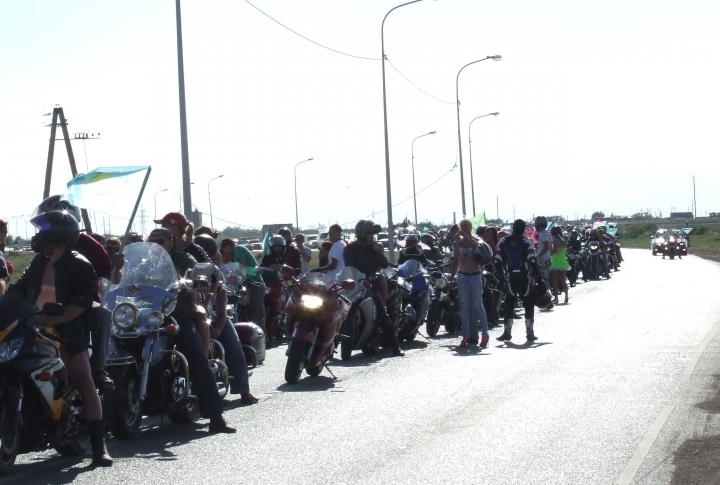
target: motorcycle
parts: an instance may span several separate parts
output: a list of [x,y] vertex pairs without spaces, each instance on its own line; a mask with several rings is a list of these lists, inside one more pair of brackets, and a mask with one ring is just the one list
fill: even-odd
[[604,271],[603,267],[602,254],[599,241],[595,240],[586,241],[585,248],[584,277],[585,281],[590,280],[599,280]]
[[567,273],[567,277],[570,283],[570,286],[573,287],[576,285],[579,274],[582,270],[582,262],[580,257],[577,251],[573,250],[572,248],[568,248],[566,252],[567,258],[570,268],[570,269]]
[[[341,360],[350,360],[353,350],[360,350],[367,355],[374,355],[381,346],[386,347],[389,343],[378,320],[378,312],[372,297],[370,280],[377,278],[377,274],[368,276],[353,267],[345,267],[339,276],[341,281],[351,280],[355,282],[354,288],[345,292],[345,296],[352,304],[347,316],[342,325],[341,346]],[[398,285],[397,276],[390,267],[383,271],[388,281],[388,294],[387,305],[388,313],[396,332],[399,324],[404,315],[401,308],[402,302],[402,297],[410,292],[410,287],[403,281],[402,287]]]
[[338,339],[341,326],[352,304],[340,291],[351,290],[355,287],[355,281],[342,281],[339,285],[330,277],[320,273],[312,272],[307,274],[291,290],[291,295],[286,307],[287,317],[287,332],[289,336],[288,347],[286,351],[287,361],[285,371],[285,381],[290,384],[298,383],[304,369],[308,375],[315,377],[319,375],[329,359],[333,356]]
[[286,327],[285,323],[287,315],[285,309],[289,293],[288,285],[295,282],[295,278],[291,275],[286,274],[290,270],[280,271],[265,267],[257,267],[256,270],[260,274],[266,286],[265,303],[266,314],[265,327],[266,346],[270,347],[274,339],[281,343],[285,336],[285,331]]
[[415,260],[408,260],[397,268],[398,278],[403,278],[403,283],[411,285],[408,295],[403,300],[402,305],[405,305],[406,318],[401,321],[402,325],[398,327],[398,341],[411,341],[416,338],[419,329],[427,317],[429,306],[433,296],[433,292],[432,288],[428,283],[429,276],[421,263]]
[[458,292],[456,285],[450,285],[449,280],[449,274],[436,271],[431,274],[430,282],[434,289],[434,296],[431,302],[425,329],[430,337],[435,337],[439,330],[440,326],[444,326],[447,333],[454,334],[461,328]]
[[60,356],[59,348],[63,341],[49,330],[29,327],[26,323],[30,317],[37,315],[59,316],[64,312],[62,304],[46,303],[40,312],[35,306],[15,296],[2,296],[0,300],[0,475],[12,472],[17,455],[50,446],[63,456],[80,456],[90,448],[90,439],[83,417],[82,401],[79,394],[70,384],[68,372]]
[[125,271],[119,284],[111,287],[107,300],[107,307],[112,313],[113,331],[106,365],[108,373],[115,383],[114,389],[103,391],[102,402],[107,429],[120,440],[130,439],[138,435],[143,415],[151,416],[167,414],[172,422],[181,423],[192,421],[197,404],[197,397],[192,394],[188,363],[182,353],[174,349],[169,339],[179,331],[178,325],[170,315],[176,306],[180,285],[174,266],[167,252],[159,245],[152,243],[136,243],[125,247]]
[[667,254],[672,261],[677,253],[677,241],[675,235],[671,235],[666,239],[665,244],[664,254]]

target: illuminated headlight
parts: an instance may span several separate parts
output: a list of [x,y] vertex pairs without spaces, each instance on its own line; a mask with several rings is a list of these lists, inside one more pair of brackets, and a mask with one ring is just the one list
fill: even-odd
[[136,307],[130,303],[122,303],[116,306],[112,313],[112,321],[120,330],[128,330],[133,328],[137,324],[138,316],[138,312]]
[[25,336],[2,344],[0,344],[0,363],[9,361],[15,358],[18,354],[24,342]]
[[435,285],[437,289],[442,290],[448,287],[448,280],[444,276],[439,278],[435,281]]
[[158,311],[154,311],[147,315],[147,322],[148,326],[155,328],[159,327],[164,321],[164,315]]
[[324,301],[320,297],[311,295],[303,295],[301,298],[301,303],[303,307],[310,309],[317,309],[321,307]]
[[674,243],[675,242],[675,238],[671,237],[670,240],[671,243]]

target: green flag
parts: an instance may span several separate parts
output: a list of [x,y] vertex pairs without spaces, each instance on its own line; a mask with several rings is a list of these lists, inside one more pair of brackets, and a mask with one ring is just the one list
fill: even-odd
[[476,227],[487,225],[486,216],[484,210],[483,212],[479,214],[472,218],[473,232],[478,228]]

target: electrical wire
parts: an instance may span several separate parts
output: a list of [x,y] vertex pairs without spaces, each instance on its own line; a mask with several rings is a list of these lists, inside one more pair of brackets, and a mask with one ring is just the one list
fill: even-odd
[[444,104],[448,104],[453,105],[457,103],[453,102],[448,102],[435,97],[426,92],[416,85],[408,78],[388,59],[386,54],[386,61],[399,73],[405,80],[419,91],[429,97]]
[[[234,225],[236,227],[246,229],[256,230],[259,228],[244,225],[236,222],[226,220],[221,218],[217,216],[213,216],[213,219],[216,219],[223,222]],[[210,216],[210,214],[202,212],[200,213],[207,216]]]
[[306,37],[283,24],[266,13],[252,3],[248,0],[245,0],[248,4],[264,15],[271,20],[289,31],[302,38],[318,46],[336,53],[350,57],[356,58],[364,60],[373,60],[377,61],[382,59],[360,56],[343,52],[326,46]]

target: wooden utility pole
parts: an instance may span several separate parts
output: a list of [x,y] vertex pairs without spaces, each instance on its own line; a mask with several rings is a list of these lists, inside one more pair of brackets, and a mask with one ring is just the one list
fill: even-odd
[[694,217],[697,217],[697,213],[696,194],[696,190],[695,177],[693,173],[693,206],[694,208],[693,213]]
[[[77,175],[77,171],[74,156],[70,142],[69,134],[67,128],[68,124],[63,111],[62,107],[54,107],[52,115],[52,120],[50,125],[51,129],[51,133],[50,137],[45,182],[43,199],[49,198],[53,163],[56,134],[56,129],[59,125],[62,131],[71,170],[73,176]],[[81,212],[87,233],[92,232],[92,228],[88,214],[86,209],[82,208]],[[58,116],[61,121],[58,123]]]

